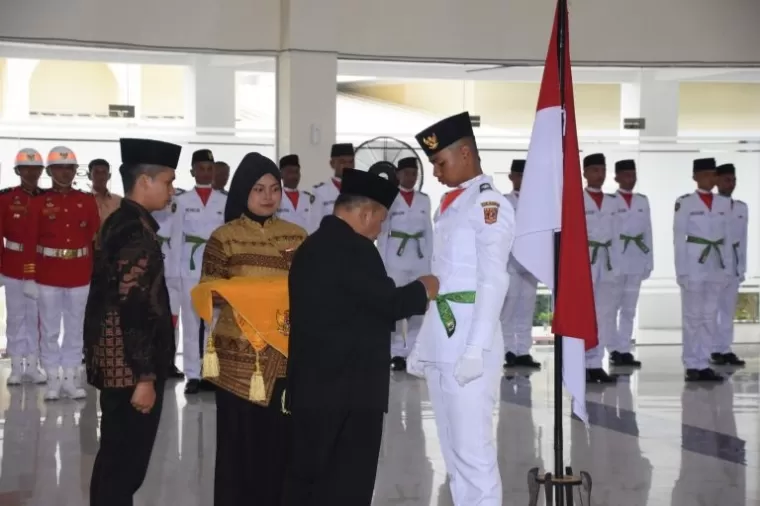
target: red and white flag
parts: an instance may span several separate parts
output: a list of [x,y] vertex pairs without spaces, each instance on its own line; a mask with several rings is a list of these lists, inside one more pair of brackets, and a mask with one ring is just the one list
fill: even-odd
[[[512,252],[518,262],[555,293],[553,333],[563,336],[563,380],[565,387],[573,397],[573,412],[586,422],[585,397],[585,351],[598,345],[598,337],[589,256],[574,104],[570,56],[568,23],[565,24],[563,65],[564,83],[560,83],[559,69],[558,28],[559,16],[567,16],[565,3],[559,1],[545,65],[535,121],[525,167],[516,217],[516,237]],[[554,232],[561,232],[558,266],[558,286],[554,287]],[[564,90],[564,109],[561,103]]]

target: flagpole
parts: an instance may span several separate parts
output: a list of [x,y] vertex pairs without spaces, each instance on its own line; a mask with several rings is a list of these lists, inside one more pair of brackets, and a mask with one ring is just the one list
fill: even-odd
[[[555,479],[564,477],[564,445],[563,422],[563,339],[562,335],[554,334],[554,341],[554,474]],[[565,37],[567,21],[567,0],[558,0],[557,46],[559,86],[561,117],[562,154],[564,161],[565,153],[566,110],[565,89]],[[561,241],[561,230],[554,233],[554,300],[556,304],[559,287],[559,268]],[[556,506],[564,506],[564,486],[554,486]]]

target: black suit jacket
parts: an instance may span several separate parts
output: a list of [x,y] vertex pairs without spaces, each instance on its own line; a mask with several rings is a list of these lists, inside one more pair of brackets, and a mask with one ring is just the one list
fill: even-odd
[[333,216],[326,216],[319,229],[305,240],[295,253],[289,276],[290,318],[291,327],[289,340],[288,385],[289,406],[291,410],[318,408],[341,409],[374,409],[386,411],[388,406],[391,333],[397,320],[425,313],[428,301],[424,285],[419,281],[398,288],[387,274],[380,255],[373,242],[358,234],[342,220]]

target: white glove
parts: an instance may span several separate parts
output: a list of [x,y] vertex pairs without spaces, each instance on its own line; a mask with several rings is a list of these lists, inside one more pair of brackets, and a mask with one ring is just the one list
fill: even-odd
[[480,377],[484,374],[484,368],[483,351],[481,348],[467,345],[464,353],[457,361],[454,372],[454,377],[460,386],[464,386],[470,382]]
[[38,287],[36,282],[31,280],[26,280],[23,284],[23,294],[27,297],[32,299],[37,300],[38,296]]
[[412,350],[406,360],[406,372],[411,375],[420,378],[424,378],[424,367],[423,363],[419,359],[419,355],[417,346],[413,346]]

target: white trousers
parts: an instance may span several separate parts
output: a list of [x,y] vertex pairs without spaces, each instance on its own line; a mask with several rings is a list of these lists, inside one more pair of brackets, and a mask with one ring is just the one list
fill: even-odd
[[591,369],[602,368],[602,364],[604,356],[605,347],[609,347],[613,335],[617,335],[617,325],[616,320],[617,306],[615,298],[616,284],[611,276],[599,279],[593,279],[593,286],[598,331],[599,345],[585,352],[586,369]]
[[12,358],[20,358],[40,355],[40,334],[39,329],[40,323],[37,305],[37,301],[24,295],[23,290],[24,280],[5,277],[6,319],[7,353]]
[[496,443],[494,439],[493,420],[502,373],[503,351],[499,345],[485,355],[485,374],[461,388],[454,377],[455,364],[428,363],[425,368],[425,375],[431,401],[433,406],[439,440],[450,481],[450,488],[454,506],[502,506],[502,487],[498,464]]
[[718,299],[717,324],[717,329],[716,336],[712,344],[712,352],[725,354],[731,352],[731,348],[734,340],[734,320],[738,299],[740,282],[738,278],[734,278],[721,292]]
[[[402,322],[396,322],[396,329],[393,335],[391,343],[391,357],[397,356],[406,358],[409,354],[417,338],[424,316],[418,315],[407,319],[407,331],[406,340],[404,340]],[[389,269],[388,274],[394,281],[397,287],[405,286],[418,278],[422,273],[410,270],[403,270]]]
[[[83,354],[83,329],[85,308],[89,291],[89,285],[71,288],[65,288],[42,285],[38,285],[38,310],[39,308],[41,338],[40,342],[41,350],[40,358],[44,369],[48,370],[60,367],[67,369],[80,368]],[[61,323],[63,323],[63,336],[62,341],[59,345],[59,337],[61,333]]]
[[687,280],[681,288],[682,316],[682,361],[685,369],[704,369],[709,367],[711,348],[717,336],[717,317],[719,298],[725,288],[725,282]]
[[175,349],[178,354],[179,352],[179,317],[180,313],[182,296],[181,295],[182,291],[167,286],[169,295],[170,309],[174,320],[175,318]]
[[615,331],[610,333],[610,340],[607,346],[610,352],[616,351],[622,353],[629,353],[632,347],[633,327],[642,281],[641,275],[622,275],[617,277],[614,284],[615,294],[615,322],[616,326]]
[[501,321],[505,352],[511,352],[518,356],[529,354],[533,343],[532,334],[533,321],[537,294],[537,279],[528,273],[510,273],[509,286],[501,314]]
[[[200,279],[194,278],[181,278],[181,306],[180,315],[182,326],[183,356],[183,368],[187,379],[201,379],[201,360],[202,356],[199,341],[200,319],[193,306],[191,298],[191,291],[198,283]],[[205,349],[206,342],[204,338],[203,348]],[[205,333],[206,338],[208,335],[208,327]]]

